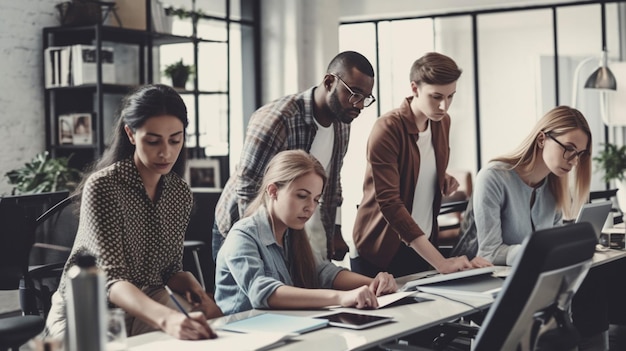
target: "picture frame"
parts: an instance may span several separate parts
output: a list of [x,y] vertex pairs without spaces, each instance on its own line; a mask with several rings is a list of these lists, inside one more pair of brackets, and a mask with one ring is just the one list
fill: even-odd
[[92,113],[72,113],[70,114],[63,114],[58,116],[59,145],[93,145]]
[[221,189],[220,174],[220,167],[219,160],[215,159],[188,159],[185,175],[185,179],[191,188],[210,189]]
[[73,126],[74,124],[72,115],[59,115],[58,120],[59,144],[64,145],[73,144]]

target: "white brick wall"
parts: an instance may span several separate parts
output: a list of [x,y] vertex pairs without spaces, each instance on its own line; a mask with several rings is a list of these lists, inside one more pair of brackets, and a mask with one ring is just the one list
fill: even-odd
[[24,0],[16,1],[0,0],[0,195],[10,193],[11,189],[4,174],[9,170],[19,167],[38,153],[45,149],[45,135],[42,61],[42,28],[50,26],[54,26],[58,24],[54,5],[60,1],[42,0]]

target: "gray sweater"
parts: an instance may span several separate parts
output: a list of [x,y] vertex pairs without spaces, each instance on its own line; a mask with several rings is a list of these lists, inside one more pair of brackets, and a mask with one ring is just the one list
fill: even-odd
[[[466,217],[476,225],[468,225],[463,227],[476,228],[478,243],[478,255],[497,265],[512,265],[523,241],[533,232],[533,224],[535,230],[549,228],[562,223],[562,213],[557,208],[555,199],[545,180],[538,188],[527,186],[515,171],[506,169],[507,165],[500,162],[491,162],[478,172],[472,197],[472,212]],[[530,207],[532,192],[536,192],[534,205]]]

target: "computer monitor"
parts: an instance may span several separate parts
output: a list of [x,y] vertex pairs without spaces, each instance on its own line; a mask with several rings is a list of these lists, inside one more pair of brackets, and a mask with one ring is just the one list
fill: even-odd
[[473,350],[533,350],[538,340],[550,329],[554,335],[554,329],[547,326],[555,325],[562,330],[556,330],[566,339],[562,343],[572,342],[570,332],[574,332],[569,314],[571,300],[589,270],[596,243],[596,237],[593,227],[587,221],[566,226],[561,226],[535,232],[529,236],[523,244],[521,252],[495,301],[488,312],[473,344]]

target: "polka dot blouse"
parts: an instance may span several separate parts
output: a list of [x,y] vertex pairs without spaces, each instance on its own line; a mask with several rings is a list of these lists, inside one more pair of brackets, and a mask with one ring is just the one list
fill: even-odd
[[79,225],[73,248],[65,268],[59,290],[63,296],[67,270],[74,264],[77,253],[86,250],[96,256],[98,265],[107,275],[107,291],[113,283],[121,280],[130,282],[139,288],[164,285],[172,275],[182,270],[183,243],[193,201],[191,191],[187,185],[178,175],[171,173],[161,178],[155,203],[149,199],[137,169],[131,158],[116,163],[91,175],[85,185],[82,196]]

